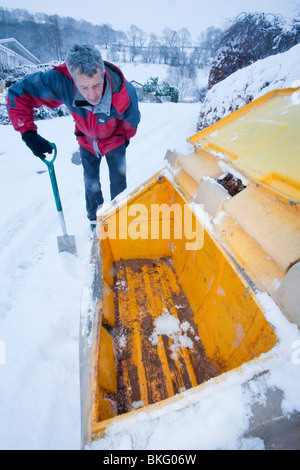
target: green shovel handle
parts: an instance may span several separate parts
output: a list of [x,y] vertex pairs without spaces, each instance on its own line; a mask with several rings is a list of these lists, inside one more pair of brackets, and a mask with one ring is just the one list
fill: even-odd
[[53,147],[54,151],[54,155],[52,159],[53,160],[41,159],[46,165],[47,165],[52,187],[53,192],[57,210],[58,212],[62,212],[62,207],[56,177],[54,167],[54,162],[56,158],[57,154],[57,149],[55,144],[50,142],[50,145]]
[[57,149],[55,144],[50,142],[49,142],[52,147],[54,150],[54,155],[52,159],[53,160],[49,160],[42,158],[44,159],[40,159],[49,167],[51,167],[53,164],[57,156]]

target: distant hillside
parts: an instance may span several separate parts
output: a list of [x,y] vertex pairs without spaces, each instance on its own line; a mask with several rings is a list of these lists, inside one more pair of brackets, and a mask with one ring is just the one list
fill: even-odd
[[96,45],[106,52],[105,57],[112,62],[150,65],[157,64],[181,69],[173,74],[173,80],[179,82],[184,79],[192,80],[197,74],[197,70],[210,68],[207,85],[208,89],[234,72],[259,60],[289,49],[300,42],[300,12],[292,19],[265,13],[242,13],[232,20],[228,20],[224,30],[212,26],[198,35],[196,43],[192,43],[190,31],[186,27],[176,31],[166,27],[159,36],[145,31],[133,24],[127,31],[117,31],[109,24],[94,25],[84,20],[78,21],[70,17],[61,17],[57,15],[33,14],[24,9],[16,9],[10,10],[0,7],[0,38],[14,37],[44,63],[64,60],[70,47],[75,43]]
[[0,7],[0,38],[5,38],[14,37],[44,63],[56,60],[63,60],[67,50],[75,43],[86,43],[102,45],[106,47],[112,41],[118,41],[125,38],[125,33],[115,30],[109,25],[104,24],[100,25],[94,25],[86,21],[78,21],[70,17],[61,17],[57,15],[48,15],[40,13],[32,14],[24,9],[14,9],[10,10]]

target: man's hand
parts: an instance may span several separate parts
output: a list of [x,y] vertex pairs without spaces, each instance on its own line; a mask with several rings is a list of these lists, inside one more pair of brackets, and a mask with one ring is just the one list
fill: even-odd
[[23,140],[33,153],[36,156],[40,158],[45,159],[46,157],[45,153],[47,153],[51,154],[53,150],[53,148],[48,141],[36,133],[38,131],[30,130],[23,133],[22,138]]

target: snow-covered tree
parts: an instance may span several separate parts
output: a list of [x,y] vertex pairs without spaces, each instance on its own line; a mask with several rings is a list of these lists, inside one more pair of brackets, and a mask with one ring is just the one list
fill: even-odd
[[242,13],[235,19],[230,24],[220,37],[219,48],[211,68],[208,87],[210,88],[215,84],[224,79],[237,70],[249,65],[257,60],[262,59],[279,52],[283,52],[299,42],[300,38],[299,18],[294,20],[292,24],[287,25],[281,16],[276,16],[272,14],[258,13]]

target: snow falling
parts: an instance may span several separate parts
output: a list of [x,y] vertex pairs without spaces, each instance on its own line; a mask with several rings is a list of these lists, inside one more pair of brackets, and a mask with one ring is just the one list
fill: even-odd
[[[46,167],[39,159],[34,157],[11,126],[0,126],[0,192],[1,196],[0,243],[0,277],[1,281],[0,312],[0,449],[80,449],[80,398],[78,345],[80,310],[90,253],[89,226],[85,213],[82,167],[72,162],[77,146],[71,117],[64,117],[38,122],[39,134],[57,144],[58,154],[55,166],[68,232],[76,237],[78,258],[66,253],[58,253],[56,237],[61,233]],[[251,407],[254,402],[265,403],[267,389],[275,387],[283,391],[282,412],[287,416],[295,410],[300,411],[300,391],[299,329],[293,324],[289,323],[269,296],[261,294],[258,298],[279,340],[271,354],[264,357],[264,362],[256,361],[244,365],[238,374],[228,373],[221,379],[212,379],[201,390],[186,396],[162,409],[140,414],[109,427],[104,438],[89,447],[99,449],[264,449],[264,442],[259,438],[245,438],[251,416]],[[127,168],[128,192],[132,191],[164,166],[164,156],[169,148],[186,154],[192,150],[185,140],[195,133],[200,103],[167,103],[159,104],[141,103],[142,120],[137,134],[128,148]],[[261,81],[269,81],[268,89],[292,85],[300,77],[299,62],[299,45],[284,54],[272,57],[244,69],[226,79],[226,87],[219,84],[211,90],[205,105],[214,108],[232,98],[231,89],[243,91],[246,83],[251,84],[251,91],[256,98],[261,92]],[[190,325],[174,322],[168,312],[163,312],[151,339],[156,342],[156,334],[166,333],[180,343]],[[105,199],[109,202],[108,170],[104,163],[101,169],[101,179]],[[255,375],[259,377],[246,388],[244,384]],[[260,375],[266,369],[268,374]]]

